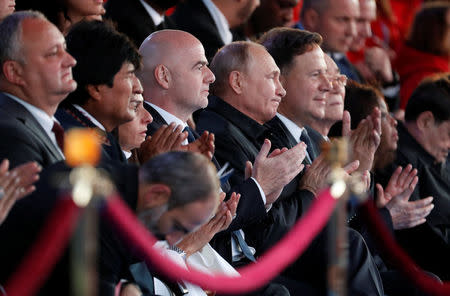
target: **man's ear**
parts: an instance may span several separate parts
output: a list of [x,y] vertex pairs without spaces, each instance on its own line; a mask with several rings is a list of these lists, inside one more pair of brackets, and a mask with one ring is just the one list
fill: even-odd
[[416,123],[419,130],[423,133],[428,131],[430,127],[434,126],[435,124],[435,120],[433,115],[431,111],[426,111],[419,114],[419,115],[416,120]]
[[168,203],[169,199],[171,195],[171,190],[167,185],[163,184],[153,184],[149,185],[146,185],[144,189],[143,188],[142,199],[142,207],[146,209],[148,209],[163,205],[167,203]]
[[304,26],[308,28],[308,30],[312,31],[316,31],[319,21],[319,15],[318,13],[315,9],[311,8],[310,8],[305,11],[304,16],[301,21]]
[[23,86],[25,85],[25,82],[22,76],[24,71],[22,66],[19,62],[15,61],[8,60],[3,63],[3,68],[2,66],[3,73],[7,81],[13,84]]
[[165,89],[168,89],[171,81],[171,75],[170,70],[164,65],[160,64],[155,67],[154,74],[155,79],[158,85]]
[[90,97],[97,101],[100,101],[102,96],[101,93],[101,87],[105,87],[107,85],[88,85],[87,84],[86,89]]
[[243,91],[242,86],[243,88],[244,79],[243,75],[241,72],[237,71],[233,71],[229,74],[228,78],[228,82],[231,88],[237,94],[242,94]]

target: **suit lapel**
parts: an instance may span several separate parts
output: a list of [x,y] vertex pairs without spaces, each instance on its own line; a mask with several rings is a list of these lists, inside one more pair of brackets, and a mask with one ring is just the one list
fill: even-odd
[[4,94],[0,92],[0,109],[5,112],[9,114],[29,129],[43,144],[54,157],[58,160],[64,160],[53,142],[47,134],[40,124],[28,110],[20,104],[15,101]]

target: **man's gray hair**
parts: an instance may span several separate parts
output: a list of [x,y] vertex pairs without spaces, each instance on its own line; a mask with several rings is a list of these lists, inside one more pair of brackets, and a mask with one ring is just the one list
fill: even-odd
[[157,156],[151,159],[140,168],[139,177],[139,182],[145,184],[163,184],[167,186],[171,189],[171,195],[168,202],[168,210],[182,206],[197,201],[204,201],[210,198],[213,193],[218,195],[220,186],[216,169],[210,160],[198,153],[186,152],[169,152]]
[[46,20],[46,18],[41,12],[28,10],[29,11],[22,11],[16,12],[4,18],[0,25],[0,65],[3,65],[6,61],[11,60],[22,62],[25,62],[23,58],[22,45],[21,34],[22,36],[22,22],[26,19],[42,19]]

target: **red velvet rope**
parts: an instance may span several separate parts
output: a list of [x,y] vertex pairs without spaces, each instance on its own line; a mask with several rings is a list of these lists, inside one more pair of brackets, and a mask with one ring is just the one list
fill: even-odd
[[258,262],[239,269],[241,277],[214,276],[194,270],[187,270],[172,262],[160,254],[160,251],[153,248],[155,239],[137,219],[135,215],[119,197],[109,199],[106,209],[106,213],[110,217],[111,221],[130,244],[138,248],[149,262],[167,276],[177,281],[182,279],[200,286],[205,289],[223,293],[240,294],[254,290],[262,286],[276,276],[299,256],[307,247],[312,240],[323,228],[333,210],[336,201],[330,194],[329,190],[324,190],[305,215],[281,241],[263,256],[259,258]]
[[443,284],[432,278],[423,272],[403,250],[395,241],[392,236],[383,220],[380,217],[377,210],[371,201],[369,200],[361,206],[364,218],[368,224],[370,231],[375,236],[375,241],[379,242],[378,246],[389,258],[410,280],[413,283],[420,289],[430,295],[450,295],[450,283],[445,283]]
[[5,287],[8,296],[23,296],[34,295],[40,288],[59,259],[66,247],[79,216],[80,210],[75,204],[70,196],[59,199],[57,203],[38,236],[38,238],[27,255],[23,258],[21,263],[18,268],[8,281]]

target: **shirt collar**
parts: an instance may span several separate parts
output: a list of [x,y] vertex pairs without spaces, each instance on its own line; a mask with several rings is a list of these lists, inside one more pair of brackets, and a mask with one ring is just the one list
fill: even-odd
[[104,126],[90,114],[84,109],[80,106],[76,104],[72,105],[78,110],[85,116],[95,125],[102,130],[106,132],[106,130]]
[[161,15],[155,10],[147,3],[143,0],[140,0],[141,3],[151,18],[152,18],[153,22],[155,25],[156,26],[160,25],[164,20],[164,15]]
[[216,5],[210,0],[202,0],[204,5],[205,5],[209,12],[215,23],[221,38],[225,45],[231,43],[233,38],[232,34],[229,27],[229,24],[226,18]]
[[187,125],[187,123],[182,121],[182,120],[158,106],[152,103],[145,101],[148,104],[156,110],[161,116],[169,125],[174,122],[177,125],[182,125],[184,129]]
[[[168,124],[174,123],[177,125],[179,125],[183,126],[183,129],[187,127],[188,126],[186,122],[184,122],[180,119],[174,115],[170,113],[156,105],[147,101],[143,101],[148,104],[156,110],[167,123]],[[189,140],[185,139],[182,144],[185,145],[187,145]]]
[[32,115],[39,123],[46,132],[48,134],[52,133],[51,131],[53,127],[54,121],[56,121],[59,123],[54,117],[51,117],[45,112],[41,109],[23,100],[22,100],[15,96],[8,93],[4,93],[7,95],[12,99],[23,106],[26,110],[30,112]]
[[132,152],[128,151],[122,150],[123,154],[124,154],[126,159],[128,160],[132,155]]
[[297,142],[299,142],[301,134],[302,134],[304,128],[300,127],[292,121],[283,115],[279,113],[277,113],[276,116],[280,119]]

